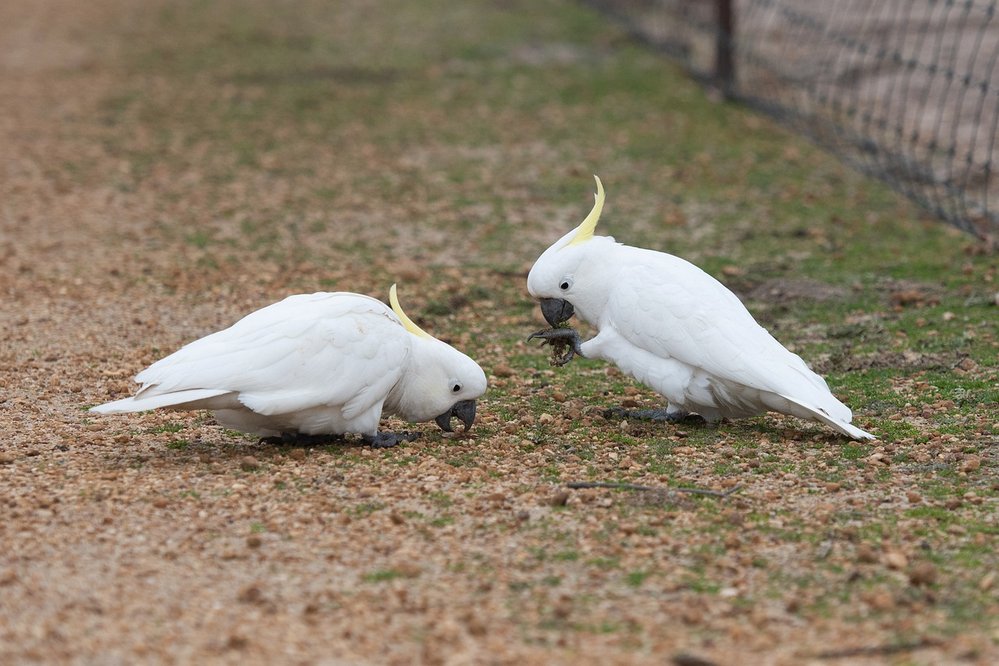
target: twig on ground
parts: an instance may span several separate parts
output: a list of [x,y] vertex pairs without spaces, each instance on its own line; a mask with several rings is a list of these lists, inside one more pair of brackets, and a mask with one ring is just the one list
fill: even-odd
[[846,648],[822,651],[813,656],[817,659],[837,659],[866,656],[876,656],[891,655],[931,647],[938,643],[930,639],[924,638],[917,641],[904,643]]
[[602,488],[620,489],[647,492],[676,492],[724,498],[729,496],[741,489],[742,485],[737,485],[725,491],[718,491],[707,489],[687,487],[661,487],[647,486],[622,482],[570,482],[565,485],[571,489]]
[[672,656],[671,660],[674,666],[717,666],[715,662],[690,653],[678,653]]

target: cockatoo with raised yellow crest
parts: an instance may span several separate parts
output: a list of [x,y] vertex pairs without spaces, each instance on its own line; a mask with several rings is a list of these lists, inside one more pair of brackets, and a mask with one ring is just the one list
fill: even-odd
[[461,419],[467,431],[475,420],[476,400],[487,390],[485,373],[471,358],[422,330],[405,315],[397,299],[395,284],[390,290],[391,309],[375,298],[346,292],[295,295],[251,313],[228,328],[194,341],[139,373],[135,379],[142,385],[135,396],[92,407],[91,411],[106,414],[166,408],[178,410],[211,409],[220,425],[244,432],[290,439],[358,433],[374,447],[390,447],[415,435],[378,432],[381,414],[393,414],[413,423],[434,419],[447,432],[453,416]]
[[[570,348],[556,363],[563,366],[575,355],[608,361],[667,398],[666,408],[637,415],[675,422],[693,412],[710,422],[725,418],[741,418],[773,410],[822,423],[855,440],[870,440],[876,437],[851,424],[852,411],[833,396],[823,379],[761,327],[734,293],[695,265],[670,254],[618,244],[612,237],[593,236],[605,200],[603,187],[598,177],[595,206],[582,223],[548,248],[534,264],[526,281],[530,295],[539,300],[543,316],[552,327],[530,336]],[[596,328],[598,334],[584,342],[574,329],[563,326],[575,314]]]

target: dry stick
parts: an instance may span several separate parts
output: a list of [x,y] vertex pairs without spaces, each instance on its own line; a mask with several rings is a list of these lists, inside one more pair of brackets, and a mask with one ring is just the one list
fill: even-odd
[[828,650],[815,654],[813,658],[822,659],[838,659],[862,656],[879,656],[896,654],[936,646],[935,641],[926,638],[917,641],[906,643],[849,648]]
[[651,492],[675,492],[725,498],[741,489],[742,485],[737,485],[726,491],[717,491],[706,489],[682,487],[656,487],[620,482],[570,482],[565,485],[571,489],[602,488],[607,488]]

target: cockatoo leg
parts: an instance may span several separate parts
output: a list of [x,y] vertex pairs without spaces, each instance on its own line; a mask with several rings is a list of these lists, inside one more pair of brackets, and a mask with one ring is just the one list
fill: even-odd
[[568,347],[564,354],[552,359],[552,364],[559,366],[564,366],[576,356],[584,357],[580,347],[581,343],[581,339],[577,331],[571,328],[552,328],[534,332],[528,337],[527,341],[538,338],[543,340],[542,346],[549,344],[554,347],[563,346]]
[[373,448],[391,448],[405,441],[411,441],[421,437],[419,432],[404,431],[399,433],[383,432],[376,433],[375,435],[364,435],[363,439],[367,444]]

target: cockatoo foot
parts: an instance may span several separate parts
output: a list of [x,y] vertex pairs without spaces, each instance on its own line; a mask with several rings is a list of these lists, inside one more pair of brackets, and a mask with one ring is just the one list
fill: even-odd
[[399,433],[381,432],[374,435],[364,435],[363,438],[366,443],[373,448],[391,448],[405,441],[410,441],[418,439],[421,433],[409,431],[404,431]]
[[[564,366],[577,355],[583,357],[581,349],[581,340],[577,331],[571,328],[550,328],[535,332],[528,337],[527,341],[537,338],[543,340],[542,345],[548,344],[553,347],[553,356],[550,364],[557,366]],[[559,353],[561,348],[566,348],[565,353]]]

